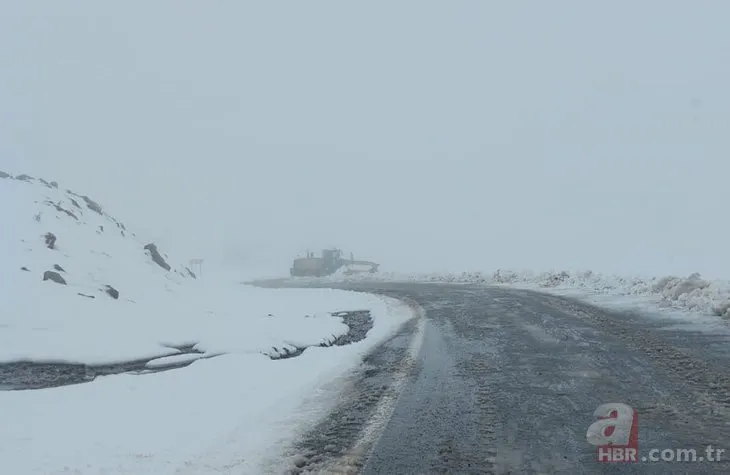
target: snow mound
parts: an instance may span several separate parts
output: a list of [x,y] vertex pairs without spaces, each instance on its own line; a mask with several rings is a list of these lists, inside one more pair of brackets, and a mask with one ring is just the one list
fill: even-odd
[[592,271],[551,271],[541,272],[499,269],[491,273],[474,272],[452,273],[420,273],[408,274],[388,273],[366,274],[351,276],[336,276],[335,279],[358,280],[399,281],[496,285],[547,290],[558,290],[573,289],[593,293],[622,296],[643,296],[651,299],[661,306],[686,311],[719,316],[730,318],[730,281],[720,280],[705,280],[697,272],[686,277],[669,276],[659,277],[621,276],[600,274]]

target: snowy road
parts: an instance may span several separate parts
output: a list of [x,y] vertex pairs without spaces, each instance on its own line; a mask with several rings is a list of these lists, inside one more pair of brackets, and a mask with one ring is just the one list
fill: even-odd
[[[676,322],[601,310],[572,300],[525,291],[455,285],[375,283],[353,283],[335,285],[415,300],[425,311],[423,335],[417,362],[409,371],[391,415],[378,436],[370,434],[370,445],[328,465],[355,468],[361,473],[726,473],[730,466],[721,462],[647,462],[628,465],[596,462],[596,448],[586,442],[586,431],[599,404],[614,402],[629,404],[639,412],[639,459],[660,454],[651,449],[696,449],[697,459],[705,456],[707,445],[717,449],[730,449],[729,345],[726,336],[678,328]],[[390,367],[387,371],[366,370],[355,387],[348,412],[347,404],[334,413],[302,445],[315,463],[301,462],[302,471],[323,469],[319,462],[329,454],[348,449],[335,444],[353,444],[353,424],[363,429],[363,401],[380,397],[377,393],[386,383],[383,375],[393,373],[407,343],[396,339],[378,349],[372,356]]]

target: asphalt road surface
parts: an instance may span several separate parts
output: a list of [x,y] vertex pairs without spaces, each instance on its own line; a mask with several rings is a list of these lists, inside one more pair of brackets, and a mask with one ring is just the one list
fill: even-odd
[[[423,316],[369,355],[343,403],[301,443],[292,473],[425,474],[437,473],[476,474],[585,473],[730,473],[730,430],[730,346],[727,335],[709,334],[672,328],[672,323],[634,314],[602,310],[569,299],[520,290],[457,285],[354,283],[334,287],[373,292],[413,301],[423,309]],[[638,410],[639,459],[638,463],[597,463],[597,449],[586,441],[586,433],[599,404],[624,403]],[[686,450],[695,449],[696,461],[640,461],[644,457],[662,454],[651,449],[666,450],[665,457],[692,457]],[[418,333],[420,344],[415,360],[407,364],[407,349]],[[712,458],[718,459],[717,449],[728,449],[717,461],[708,461],[706,448],[710,445]],[[391,409],[384,418],[382,409],[389,397]],[[379,427],[371,423],[375,417],[383,419]]]

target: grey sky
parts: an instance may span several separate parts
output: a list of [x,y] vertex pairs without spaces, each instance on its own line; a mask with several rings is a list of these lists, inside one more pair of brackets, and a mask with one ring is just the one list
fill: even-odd
[[89,194],[120,218],[188,257],[236,256],[242,265],[273,258],[285,274],[292,253],[334,245],[383,263],[383,270],[454,270],[508,268],[588,268],[610,272],[727,274],[730,78],[730,3],[723,1],[473,1],[267,2],[263,1],[7,2],[0,8],[0,170],[38,174]]

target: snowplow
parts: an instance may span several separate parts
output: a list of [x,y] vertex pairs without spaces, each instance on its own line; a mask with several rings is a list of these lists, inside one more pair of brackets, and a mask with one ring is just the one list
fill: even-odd
[[306,257],[295,258],[289,272],[292,277],[321,277],[331,275],[344,268],[344,273],[350,275],[356,273],[365,272],[376,273],[379,268],[379,264],[370,261],[360,260],[355,260],[353,254],[350,255],[350,259],[345,259],[341,250],[337,249],[324,249],[320,256],[316,256],[311,252],[306,252]]

